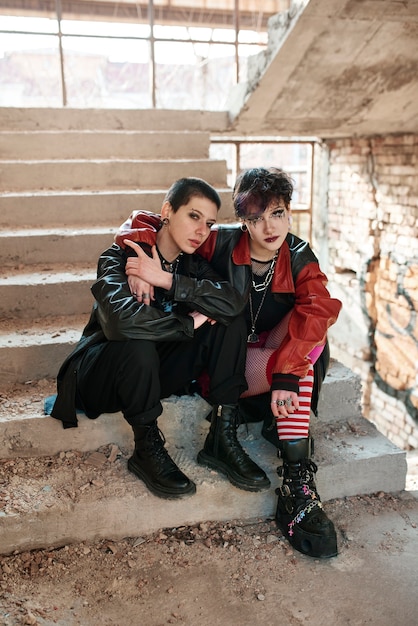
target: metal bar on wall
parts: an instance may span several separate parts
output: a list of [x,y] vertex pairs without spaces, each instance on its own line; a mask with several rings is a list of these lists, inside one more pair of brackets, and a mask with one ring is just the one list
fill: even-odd
[[235,0],[234,9],[234,15],[235,37],[235,57],[236,79],[236,83],[239,84],[239,35],[240,23],[239,16],[240,18],[239,0]]
[[156,82],[155,59],[155,49],[154,26],[154,4],[153,0],[149,0],[148,7],[148,14],[150,30],[150,69],[149,73],[150,77],[150,87],[152,104],[152,108],[156,108]]
[[311,150],[311,170],[310,174],[311,176],[310,185],[310,189],[309,210],[310,218],[309,233],[310,237],[309,241],[313,242],[312,241],[313,228],[312,221],[312,216],[314,196],[314,184],[315,162],[315,146],[313,142],[310,142]]
[[60,68],[62,99],[63,107],[67,106],[67,97],[65,77],[64,59],[62,41],[62,32],[61,28],[62,12],[61,0],[56,0],[55,4],[56,6],[56,10],[58,29],[58,44],[59,48]]

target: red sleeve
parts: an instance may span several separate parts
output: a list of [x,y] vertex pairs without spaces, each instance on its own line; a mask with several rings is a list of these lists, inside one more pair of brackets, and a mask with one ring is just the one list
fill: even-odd
[[215,229],[210,232],[208,239],[197,249],[200,256],[201,256],[210,262],[213,257],[216,245],[218,231]]
[[120,227],[114,239],[115,243],[124,248],[123,240],[128,239],[135,242],[147,243],[151,246],[156,243],[156,235],[162,225],[161,219],[160,215],[151,212],[143,211],[139,211],[137,212],[133,212],[129,217]]
[[318,264],[313,262],[305,266],[298,275],[295,287],[295,304],[289,320],[288,332],[279,349],[274,356],[273,373],[290,374],[303,377],[307,374],[309,366],[307,356],[313,348],[324,343],[328,328],[335,323],[342,306],[340,301],[331,297],[326,287],[327,283],[327,278],[320,269]]

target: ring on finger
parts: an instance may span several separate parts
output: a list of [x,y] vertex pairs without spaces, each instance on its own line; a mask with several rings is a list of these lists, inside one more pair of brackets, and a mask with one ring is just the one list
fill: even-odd
[[290,407],[292,404],[292,399],[290,398],[289,397],[286,401],[286,406]]
[[142,296],[143,299],[148,299],[150,298],[150,294],[148,293],[143,293]]
[[277,406],[283,406],[285,405],[285,401],[281,400],[277,400],[276,402]]
[[133,292],[132,295],[132,296],[137,297],[137,293]]

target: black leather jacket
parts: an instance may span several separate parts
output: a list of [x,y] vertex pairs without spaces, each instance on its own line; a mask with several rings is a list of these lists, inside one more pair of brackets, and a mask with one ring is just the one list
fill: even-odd
[[184,255],[180,258],[178,273],[173,276],[173,285],[168,293],[160,289],[155,290],[156,302],[149,306],[137,302],[130,291],[125,272],[125,268],[128,255],[119,245],[114,244],[101,255],[98,262],[97,279],[91,287],[95,299],[90,318],[77,345],[61,366],[57,379],[58,396],[52,412],[53,416],[63,421],[65,427],[76,426],[75,401],[77,368],[80,360],[87,349],[96,344],[108,341],[125,341],[133,339],[145,339],[153,341],[186,341],[194,335],[194,324],[189,312],[196,310],[223,324],[229,324],[231,320],[242,312],[245,306],[245,300],[237,290],[215,272],[209,263],[198,254]]
[[[331,297],[326,287],[328,278],[321,270],[316,257],[308,243],[290,232],[281,246],[271,285],[271,291],[280,311],[277,317],[277,324],[291,310],[287,334],[276,354],[272,370],[275,384],[283,384],[278,382],[281,376],[285,377],[288,383],[289,375],[299,378],[306,375],[309,367],[308,356],[312,349],[325,343],[328,327],[335,322],[341,309],[341,301]],[[252,282],[251,259],[250,247],[248,234],[241,231],[239,225],[216,225],[203,245],[199,248],[198,253],[210,261],[214,269],[227,280],[231,282],[247,302]],[[161,223],[160,216],[143,211],[139,211],[124,223],[115,239],[120,243],[126,238],[153,244]]]

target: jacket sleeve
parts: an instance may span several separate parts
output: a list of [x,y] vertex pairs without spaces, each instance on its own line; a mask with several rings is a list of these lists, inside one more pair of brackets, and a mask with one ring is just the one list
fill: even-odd
[[189,305],[190,310],[196,310],[221,323],[228,325],[232,319],[243,312],[247,301],[229,281],[222,279],[206,260],[201,257],[198,252],[189,257],[189,262],[195,267],[189,276],[176,275],[174,281],[174,300]]
[[123,241],[125,238],[135,242],[145,243],[151,246],[156,243],[156,234],[160,229],[162,224],[160,215],[146,211],[137,211],[132,213],[120,227],[114,238],[116,244],[123,248],[125,247]]
[[200,256],[209,261],[211,261],[214,255],[218,235],[218,231],[215,226],[211,231],[208,238],[206,240],[198,249],[198,252]]
[[284,379],[293,377],[300,378],[306,376],[309,368],[309,362],[307,357],[314,347],[322,345],[325,341],[328,328],[335,323],[342,306],[340,301],[331,297],[327,289],[327,278],[320,269],[318,263],[312,261],[300,271],[297,277],[295,287],[295,302],[289,320],[288,332],[279,349],[274,355],[275,359],[273,367],[273,388],[288,388],[279,384],[280,377]]
[[99,260],[97,278],[91,289],[97,303],[97,316],[103,331],[108,340],[146,339],[156,341],[178,341],[192,337],[194,333],[193,319],[187,315],[181,315],[171,312],[165,312],[155,307],[138,303],[131,295],[125,272],[126,254],[120,247],[115,244],[102,254]]
[[[204,243],[193,256],[194,266],[193,277],[179,275],[175,276],[173,299],[178,302],[190,305],[190,310],[196,310],[223,324],[229,324],[234,317],[241,313],[245,307],[245,299],[230,283],[222,279],[204,259],[210,260],[213,256],[217,240],[217,230],[213,229]],[[156,235],[162,224],[159,216],[150,212],[140,211],[128,218],[121,227],[115,238],[116,243],[124,249],[123,239],[127,238],[134,241],[151,245],[156,244]]]

